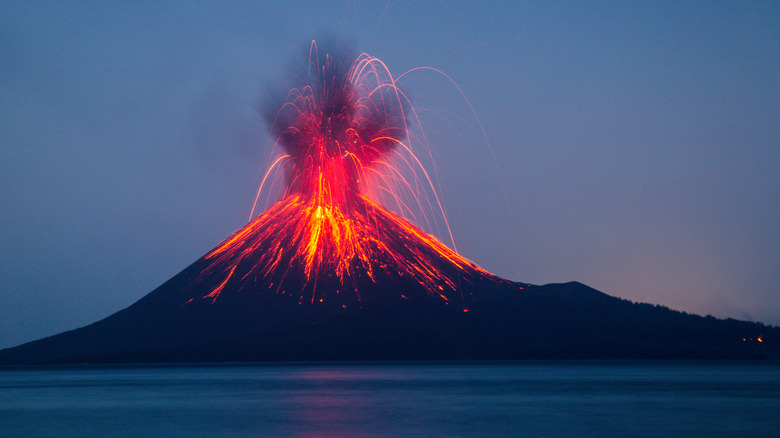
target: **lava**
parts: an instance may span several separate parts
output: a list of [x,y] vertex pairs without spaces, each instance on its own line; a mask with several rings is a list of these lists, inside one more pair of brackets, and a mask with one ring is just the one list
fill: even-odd
[[285,169],[286,187],[282,199],[204,256],[208,263],[198,282],[213,281],[215,286],[202,299],[217,303],[227,293],[246,293],[263,289],[295,299],[300,304],[328,303],[344,308],[361,302],[365,284],[401,280],[401,284],[412,284],[446,304],[454,301],[467,312],[469,299],[464,296],[462,284],[483,279],[502,281],[461,256],[402,217],[383,208],[377,200],[376,193],[389,193],[394,202],[405,205],[396,187],[402,187],[414,194],[415,202],[424,196],[417,180],[409,180],[394,162],[399,161],[408,168],[416,164],[422,179],[432,187],[430,179],[407,141],[409,113],[414,110],[383,62],[364,53],[355,57],[329,53],[320,54],[314,42],[310,49],[305,73],[294,77],[295,84],[268,118],[272,135],[283,152],[274,161],[262,181],[260,191],[275,167]]

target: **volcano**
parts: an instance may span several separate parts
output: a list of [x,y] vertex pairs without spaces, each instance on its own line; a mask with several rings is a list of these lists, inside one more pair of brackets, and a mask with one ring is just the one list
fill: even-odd
[[[361,197],[348,220],[337,210],[323,211],[315,203],[293,196],[284,199],[174,277],[131,306],[89,326],[0,351],[0,364],[115,363],[246,361],[608,359],[780,358],[780,329],[756,323],[684,314],[664,307],[619,300],[576,282],[538,286],[508,281],[484,271],[401,218]],[[318,236],[326,246],[312,253],[297,249],[311,243]],[[326,254],[338,263],[318,265],[312,262]],[[311,219],[321,216],[322,224],[311,228]]]
[[[268,111],[269,128],[281,151],[269,172],[278,164],[285,172],[285,188],[280,200],[177,275],[129,307],[91,325],[0,352],[0,364],[334,360],[474,360],[548,358],[726,358],[780,357],[778,342],[780,329],[749,322],[706,318],[611,297],[578,283],[537,286],[502,279],[478,267],[402,216],[423,197],[420,185],[434,187],[413,151],[408,127],[415,117],[408,100],[382,62],[365,54],[354,57],[343,51],[321,52],[312,44],[303,67]],[[379,194],[388,195],[400,210],[393,213],[377,201]]]

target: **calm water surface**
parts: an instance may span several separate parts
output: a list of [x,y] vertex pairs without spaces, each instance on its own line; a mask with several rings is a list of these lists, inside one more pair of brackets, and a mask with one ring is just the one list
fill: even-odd
[[0,370],[0,437],[139,437],[174,436],[190,437],[273,436],[475,436],[622,437],[715,436],[780,437],[780,363],[678,362],[529,362],[506,364],[398,364],[163,366]]

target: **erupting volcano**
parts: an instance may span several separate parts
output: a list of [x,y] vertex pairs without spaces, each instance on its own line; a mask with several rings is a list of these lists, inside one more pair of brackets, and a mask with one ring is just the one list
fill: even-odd
[[754,323],[698,317],[647,304],[635,304],[605,295],[579,283],[536,286],[504,280],[483,270],[414,225],[437,213],[452,238],[432,181],[412,147],[409,124],[416,119],[413,108],[384,63],[366,54],[351,57],[348,51],[328,52],[312,44],[301,72],[291,76],[289,89],[269,105],[267,116],[277,155],[263,178],[257,197],[283,173],[282,198],[255,218],[253,208],[249,224],[132,306],[89,326],[1,351],[0,363],[161,362],[276,360],[373,360],[571,358],[778,357],[778,329]]
[[281,200],[206,256],[209,265],[202,273],[201,280],[221,279],[208,294],[190,300],[208,300],[215,303],[229,294],[264,293],[287,296],[300,305],[322,303],[326,306],[344,309],[360,305],[364,295],[372,293],[366,284],[392,282],[414,283],[416,287],[396,291],[406,299],[413,299],[420,291],[467,311],[473,296],[462,283],[474,284],[475,279],[501,281],[451,250],[401,217],[386,210],[372,198],[372,193],[383,192],[401,205],[409,204],[396,189],[400,185],[416,196],[412,201],[419,203],[422,195],[413,188],[418,183],[413,172],[408,179],[403,168],[392,161],[399,160],[414,171],[414,163],[419,164],[410,145],[406,143],[408,101],[381,60],[365,54],[355,57],[324,52],[321,60],[316,45],[312,45],[302,84],[295,86],[269,116],[270,130],[285,153],[277,158],[269,172],[282,165],[286,174],[286,189]]

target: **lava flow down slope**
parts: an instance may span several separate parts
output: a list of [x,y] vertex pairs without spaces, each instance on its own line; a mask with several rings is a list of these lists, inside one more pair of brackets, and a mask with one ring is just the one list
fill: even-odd
[[[422,205],[425,194],[419,187],[429,187],[435,199],[429,205],[440,205],[428,175],[413,152],[408,126],[415,112],[383,62],[368,55],[351,56],[349,51],[324,52],[312,44],[303,67],[290,80],[289,90],[273,102],[267,116],[278,155],[263,179],[260,190],[274,172],[284,174],[282,198],[200,259],[131,306],[89,326],[1,351],[0,364],[60,363],[324,360],[407,360],[575,358],[777,357],[778,329],[748,322],[699,317],[645,304],[636,304],[608,296],[578,283],[538,286],[507,281],[487,272],[414,225],[411,204]],[[397,213],[385,208],[379,198],[396,206]]]

